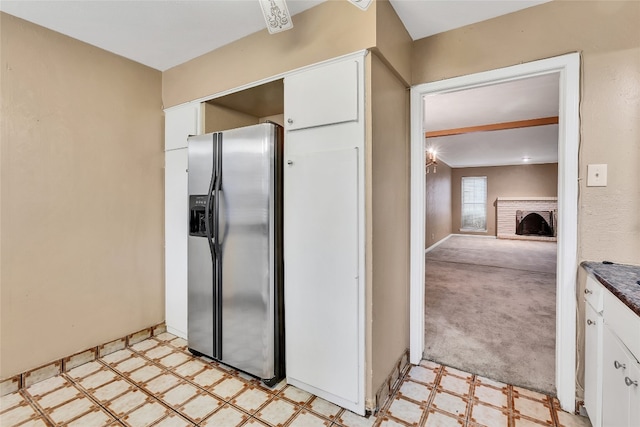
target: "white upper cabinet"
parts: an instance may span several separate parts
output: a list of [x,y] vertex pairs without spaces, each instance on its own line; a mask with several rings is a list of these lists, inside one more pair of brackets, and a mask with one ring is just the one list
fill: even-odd
[[187,139],[189,135],[195,135],[199,134],[200,127],[201,103],[190,103],[170,108],[165,111],[165,151],[170,150],[187,147]]
[[286,102],[285,127],[288,131],[345,122],[358,120],[358,88],[359,62],[353,58],[343,61],[326,65],[287,77],[285,81],[285,96]]

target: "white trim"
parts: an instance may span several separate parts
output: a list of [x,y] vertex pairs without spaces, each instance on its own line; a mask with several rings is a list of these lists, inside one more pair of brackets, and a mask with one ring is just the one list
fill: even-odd
[[411,245],[410,326],[410,362],[416,364],[421,360],[424,347],[424,287],[425,283],[424,260],[425,205],[423,117],[423,97],[428,94],[451,92],[547,74],[559,73],[560,83],[560,96],[558,156],[558,234],[556,318],[556,382],[557,396],[563,409],[571,412],[575,411],[576,385],[576,302],[575,296],[577,263],[578,180],[579,116],[580,57],[577,52],[556,57],[415,86],[411,90]]
[[453,236],[453,234],[449,234],[449,235],[440,240],[432,245],[426,249],[425,250],[425,254],[435,249],[435,248],[443,243]]
[[411,106],[410,113],[411,120],[410,175],[410,305],[410,363],[418,365],[422,359],[424,348],[424,325],[425,315],[424,310],[425,292],[425,258],[424,254],[425,242],[425,213],[426,207],[424,169],[426,157],[425,140],[423,136],[423,95],[429,91],[423,85],[411,88],[410,97]]

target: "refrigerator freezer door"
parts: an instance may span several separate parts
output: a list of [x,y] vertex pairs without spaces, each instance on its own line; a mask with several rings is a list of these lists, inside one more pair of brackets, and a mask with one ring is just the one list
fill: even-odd
[[274,223],[274,150],[275,136],[274,125],[262,124],[223,132],[222,140],[222,161],[221,188],[219,199],[219,240],[222,251],[222,350],[221,361],[261,378],[268,379],[274,376]]
[[[200,233],[190,233],[188,237],[188,342],[189,348],[210,357],[216,357],[215,350],[214,313],[214,291],[212,255],[208,238]],[[213,136],[209,134],[190,138],[188,144],[188,189],[191,200],[195,200],[195,195],[200,202],[207,199],[211,183],[214,159],[214,151]]]

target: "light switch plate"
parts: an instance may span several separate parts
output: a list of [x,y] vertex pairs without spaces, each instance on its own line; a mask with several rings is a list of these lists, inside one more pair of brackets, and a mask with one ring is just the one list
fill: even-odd
[[607,186],[607,164],[589,164],[587,168],[587,187],[602,187]]

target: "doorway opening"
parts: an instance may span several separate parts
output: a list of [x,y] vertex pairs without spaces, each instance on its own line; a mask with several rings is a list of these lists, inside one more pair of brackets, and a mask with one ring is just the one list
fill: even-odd
[[[430,94],[423,97],[424,125],[427,152],[436,157],[437,169],[425,174],[426,181],[425,332],[424,358],[439,363],[495,380],[555,395],[555,336],[556,242],[548,222],[557,214],[559,73],[552,73],[447,93]],[[552,239],[540,239],[542,232]]]
[[428,95],[444,94],[557,73],[559,80],[558,146],[557,245],[555,332],[555,381],[558,398],[563,409],[572,411],[575,406],[575,371],[576,351],[575,340],[576,322],[575,317],[576,303],[575,299],[577,254],[577,198],[578,194],[577,177],[579,129],[579,80],[580,58],[576,53],[466,76],[420,85],[412,88],[411,207],[411,243],[410,356],[412,364],[420,362],[425,344],[425,314],[425,282],[426,213],[425,204],[425,143],[423,123],[424,117],[424,97]]

